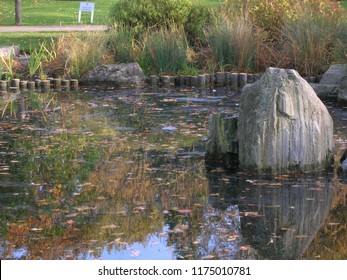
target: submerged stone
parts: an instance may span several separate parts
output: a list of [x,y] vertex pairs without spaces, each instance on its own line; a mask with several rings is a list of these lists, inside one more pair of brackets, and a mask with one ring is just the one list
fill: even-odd
[[238,120],[236,116],[231,116],[224,113],[217,113],[209,116],[209,139],[206,145],[206,149],[207,153],[206,156],[207,160],[222,160],[228,162],[233,161],[237,158],[238,150],[237,127]]
[[333,138],[333,121],[326,107],[317,96],[311,86],[294,70],[289,70],[274,68],[269,68],[258,82],[245,86],[242,92],[240,106],[240,113],[238,125],[239,153],[239,160],[241,168],[248,170],[255,170],[261,172],[279,173],[293,171],[309,171],[324,169],[332,164],[334,147]]

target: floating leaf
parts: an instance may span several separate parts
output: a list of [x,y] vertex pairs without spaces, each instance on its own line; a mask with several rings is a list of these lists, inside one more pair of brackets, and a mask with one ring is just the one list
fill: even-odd
[[30,230],[34,232],[38,232],[43,230],[43,228],[31,228]]
[[251,247],[248,245],[243,245],[245,246],[240,246],[239,249],[241,251],[246,251],[250,250]]
[[189,213],[192,211],[188,209],[180,209],[176,212],[183,214],[185,213]]
[[215,259],[215,256],[211,255],[207,255],[206,257],[205,255],[202,259],[208,260]]
[[282,229],[281,227],[281,230],[286,231],[292,231],[293,232],[297,230],[294,228],[287,228],[283,227]]
[[306,235],[298,235],[293,237],[297,238],[307,238],[310,236]]
[[141,251],[137,250],[132,249],[130,253],[131,258],[132,257],[136,257],[140,256],[140,252]]

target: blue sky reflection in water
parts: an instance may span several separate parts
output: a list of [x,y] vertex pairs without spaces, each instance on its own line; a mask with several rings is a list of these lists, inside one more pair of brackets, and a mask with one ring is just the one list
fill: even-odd
[[[207,134],[207,120],[210,113],[224,111],[236,115],[238,111],[239,94],[227,91],[158,89],[117,90],[99,89],[82,89],[80,93],[52,95],[32,94],[30,101],[21,95],[13,111],[7,111],[0,123],[0,255],[2,259],[283,259],[314,258],[315,253],[304,255],[324,223],[333,231],[335,226],[344,222],[343,210],[336,214],[331,208],[336,206],[336,194],[347,184],[331,171],[319,174],[297,174],[293,177],[289,176],[260,177],[240,172],[236,168],[205,162],[204,150]],[[337,153],[346,147],[346,111],[331,102],[328,107],[335,120]],[[325,240],[336,237],[326,234]]]

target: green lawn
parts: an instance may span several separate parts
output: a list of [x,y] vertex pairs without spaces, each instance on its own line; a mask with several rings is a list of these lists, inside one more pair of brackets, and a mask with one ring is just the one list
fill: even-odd
[[[69,25],[78,24],[79,0],[24,0],[22,3],[22,24],[27,26],[42,25]],[[108,16],[110,8],[116,0],[90,0],[90,2],[95,3],[94,21],[93,24],[107,24]],[[14,9],[14,0],[1,0],[0,21],[0,25],[10,26],[15,24]],[[198,0],[207,5],[216,6],[224,0]],[[82,12],[82,23],[90,23],[91,14],[87,12]],[[89,0],[82,0],[85,1]]]
[[[79,0],[22,0],[22,23],[24,26],[47,25],[74,25],[78,23]],[[43,32],[41,33],[0,33],[0,46],[6,46],[17,45],[26,52],[28,52],[32,49],[38,48],[40,41],[50,41],[50,39],[59,37],[60,33],[58,32]],[[107,24],[107,21],[110,8],[116,0],[89,0],[95,4],[94,20],[93,24]],[[14,25],[15,21],[14,12],[14,0],[1,0],[0,21],[0,25],[9,26]],[[225,0],[198,0],[204,4],[212,7],[216,7]],[[86,24],[90,24],[90,13],[84,12],[82,15],[82,23]]]

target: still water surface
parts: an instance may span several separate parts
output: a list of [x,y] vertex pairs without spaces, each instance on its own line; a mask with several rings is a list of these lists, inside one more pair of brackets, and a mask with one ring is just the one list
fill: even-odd
[[[204,147],[208,133],[207,120],[210,113],[223,111],[235,115],[238,111],[239,94],[223,90],[213,91],[179,89],[150,89],[122,90],[86,88],[72,94],[49,94],[27,93],[10,103],[3,98],[2,103],[3,114],[0,123],[0,259],[189,259],[257,259],[346,258],[346,179],[338,177],[335,170],[319,174],[303,174],[262,177],[240,172],[236,168],[216,163],[206,163]],[[347,145],[347,111],[331,102],[327,106],[335,121],[336,154],[340,153]],[[322,245],[330,253],[322,254]]]

